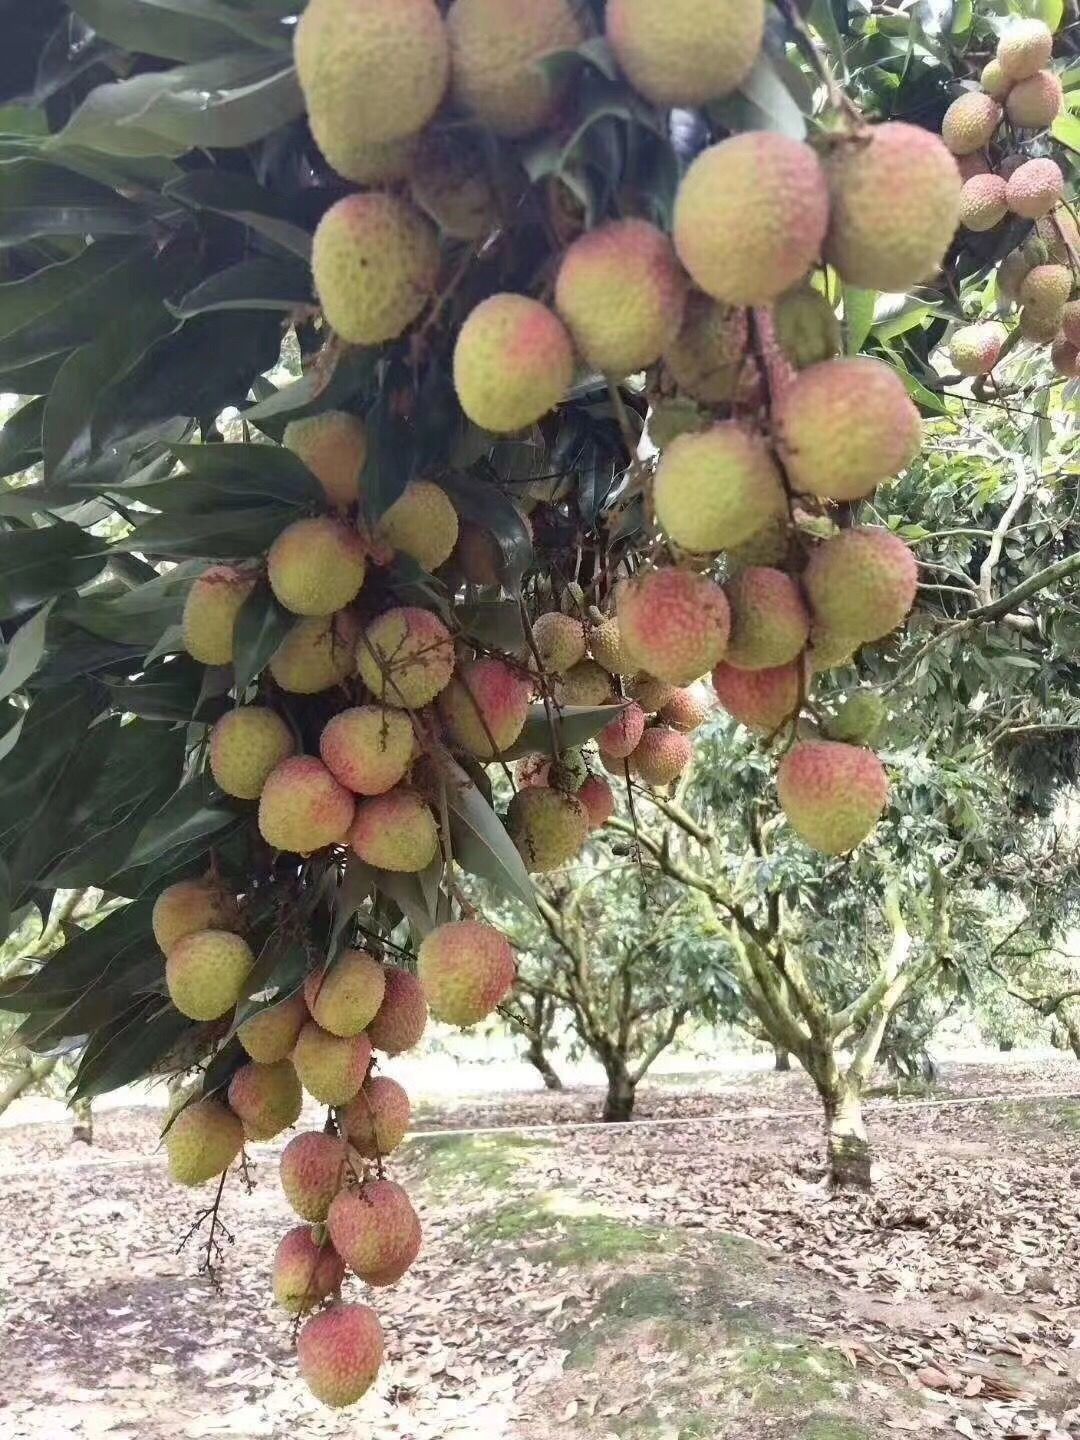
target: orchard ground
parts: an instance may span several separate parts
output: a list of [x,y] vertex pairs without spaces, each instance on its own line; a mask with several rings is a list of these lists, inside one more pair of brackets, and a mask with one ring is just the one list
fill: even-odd
[[277,1145],[252,1146],[252,1192],[231,1176],[222,1211],[231,1236],[217,1287],[200,1270],[201,1233],[176,1250],[204,1198],[171,1186],[155,1142],[161,1110],[145,1103],[101,1110],[94,1148],[69,1144],[70,1126],[35,1100],[12,1112],[0,1134],[0,1305],[5,1313],[0,1419],[4,1440],[198,1440],[204,1437],[364,1436],[491,1440],[878,1440],[891,1434],[1080,1438],[1080,1069],[1073,1058],[1019,1053],[980,1062],[950,1060],[932,1092],[899,1096],[889,1087],[869,1119],[878,1154],[873,1195],[833,1197],[823,1190],[819,1126],[813,1115],[766,1119],[766,1112],[814,1108],[804,1075],[698,1064],[657,1076],[640,1091],[639,1118],[739,1116],[706,1124],[529,1131],[527,1125],[592,1119],[602,1092],[585,1084],[560,1095],[500,1088],[518,1073],[509,1065],[463,1066],[446,1057],[409,1067],[418,1132],[505,1128],[504,1133],[417,1135],[394,1163],[418,1201],[427,1241],[417,1267],[378,1300],[390,1357],[374,1393],[356,1411],[327,1412],[310,1399],[290,1358],[291,1326],[269,1300],[268,1269],[279,1235],[292,1223],[275,1180]]

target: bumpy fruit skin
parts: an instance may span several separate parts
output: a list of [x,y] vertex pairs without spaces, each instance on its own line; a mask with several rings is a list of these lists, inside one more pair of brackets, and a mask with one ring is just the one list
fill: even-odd
[[819,257],[828,222],[828,196],[824,172],[811,147],[777,133],[760,131],[737,135],[705,150],[691,165],[677,191],[674,219],[674,237],[677,254],[697,285],[712,298],[735,305],[766,305],[802,279]]
[[619,64],[634,88],[654,104],[665,107],[697,107],[735,91],[752,69],[762,45],[765,20],[765,0],[671,0],[659,6],[655,0],[608,0],[605,23],[607,38]]
[[426,802],[414,791],[400,787],[381,795],[362,800],[357,806],[355,820],[349,835],[349,843],[355,854],[366,863],[379,869],[399,873],[416,873],[426,869],[439,852],[439,835],[434,816]]
[[856,693],[846,698],[839,708],[836,715],[826,724],[826,733],[831,740],[860,745],[869,745],[873,743],[887,719],[887,706],[880,696],[868,691]]
[[654,480],[654,505],[658,522],[671,543],[692,554],[712,553],[747,542],[784,508],[784,496],[780,476],[771,454],[761,438],[734,421],[725,421],[697,434],[682,434],[665,449]]
[[1007,183],[1001,176],[992,174],[978,174],[965,181],[961,194],[960,222],[968,230],[977,233],[983,233],[994,228],[1008,214]]
[[865,497],[881,482],[899,474],[917,456],[923,438],[920,416],[898,375],[878,360],[859,357],[829,361],[802,372],[778,403],[774,419],[789,476],[796,490],[835,500],[851,500]]
[[1057,374],[1067,378],[1075,378],[1080,377],[1080,348],[1064,337],[1054,342],[1051,349],[1051,362],[1054,369]]
[[753,362],[748,353],[749,329],[745,308],[726,305],[698,291],[692,291],[687,299],[681,329],[664,353],[665,366],[680,393],[704,404],[717,405],[730,403],[738,392],[742,378]]
[[586,842],[589,831],[588,812],[576,796],[548,788],[529,788],[520,791],[513,797],[507,810],[506,827],[530,873],[546,873],[557,869],[580,853]]
[[759,733],[771,735],[792,718],[798,708],[803,690],[803,680],[799,661],[778,668],[752,671],[739,670],[727,664],[720,664],[712,674],[713,686],[721,705],[736,721]]
[[1073,346],[1080,347],[1080,299],[1066,304],[1063,310],[1061,318],[1061,325],[1062,333],[1066,341]]
[[1051,62],[1053,47],[1053,34],[1043,21],[1036,19],[1017,19],[1008,27],[999,40],[996,58],[1002,74],[1013,84],[1027,79],[1046,67]]
[[293,1052],[293,1063],[304,1089],[316,1100],[327,1105],[337,1106],[346,1104],[355,1097],[366,1075],[371,1059],[371,1045],[365,1033],[350,1037],[335,1037],[311,1020],[301,1031]]
[[287,1058],[271,1064],[248,1063],[238,1068],[229,1084],[228,1097],[230,1108],[240,1117],[247,1139],[259,1141],[268,1141],[297,1122],[302,1108],[302,1092],[294,1067]]
[[330,1243],[318,1245],[313,1238],[311,1225],[300,1225],[287,1232],[280,1241],[275,1254],[272,1275],[272,1288],[275,1300],[290,1314],[297,1315],[314,1308],[324,1299],[339,1289],[345,1274],[344,1264]]
[[707,695],[701,687],[694,686],[678,689],[660,710],[657,716],[661,723],[684,734],[692,734],[702,725],[709,716],[711,705]]
[[360,1155],[372,1159],[387,1155],[400,1145],[408,1130],[411,1113],[410,1101],[403,1087],[389,1077],[373,1076],[367,1080],[356,1097],[344,1112],[343,1123],[348,1138]]
[[328,616],[348,605],[359,592],[366,574],[366,554],[363,540],[355,529],[335,519],[324,516],[302,519],[287,527],[275,540],[268,554],[268,578],[275,596],[285,608],[300,616],[317,617]]
[[990,95],[973,91],[964,94],[951,104],[942,121],[942,137],[946,146],[953,155],[958,157],[968,155],[985,148],[993,138],[1002,120],[1002,108]]
[[356,503],[360,495],[360,477],[366,462],[368,447],[366,428],[359,417],[341,411],[328,411],[317,415],[291,422],[284,430],[283,442],[306,466],[318,480],[329,502],[337,508],[346,508]]
[[302,993],[298,992],[256,1013],[238,1027],[237,1038],[251,1059],[265,1065],[286,1059],[291,1053],[301,1028],[308,1018],[308,1010]]
[[321,761],[313,757],[301,756],[285,760],[272,772],[265,785],[259,803],[258,822],[261,835],[272,848],[304,855],[344,840],[353,819],[355,807],[353,796],[339,784]]
[[373,1047],[391,1057],[411,1049],[419,1043],[426,1028],[428,1012],[422,986],[416,976],[398,967],[387,965],[385,969],[385,992],[383,1001],[377,1014],[367,1027],[367,1033]]
[[806,646],[810,630],[810,617],[797,584],[784,572],[768,567],[750,567],[743,571],[724,588],[731,609],[732,625],[725,661],[739,669],[753,670],[773,668],[792,662]]
[[834,265],[848,284],[869,289],[901,292],[935,275],[955,234],[959,218],[961,182],[956,162],[937,135],[905,122],[887,122],[872,128],[867,136],[836,142],[826,163],[832,202],[830,225],[825,245],[825,258]]
[[205,665],[227,665],[232,663],[234,626],[240,610],[254,588],[255,576],[232,567],[212,566],[196,579],[188,593],[182,617],[183,648],[196,660]]
[[586,650],[586,638],[584,625],[574,617],[555,611],[539,615],[532,625],[533,637],[544,671],[563,674],[585,658]]
[[354,673],[356,668],[356,646],[360,628],[354,616],[346,610],[331,618],[315,617],[298,621],[283,641],[269,663],[270,674],[284,691],[297,694],[315,694],[342,683]]
[[563,707],[595,707],[609,704],[614,697],[610,674],[594,661],[586,659],[580,662],[569,670],[555,687],[556,700]]
[[331,1205],[327,1223],[335,1247],[351,1270],[363,1279],[369,1280],[396,1266],[405,1253],[415,1255],[414,1245],[419,1222],[407,1195],[399,1185],[384,1179],[366,1182],[359,1190],[342,1191]]
[[236,899],[216,880],[208,876],[177,882],[160,893],[154,905],[152,915],[152,929],[159,948],[167,957],[179,941],[196,932],[208,930],[234,930],[239,928],[239,910]]
[[340,784],[359,795],[380,795],[391,789],[403,779],[412,762],[415,736],[409,718],[403,711],[379,705],[366,705],[341,711],[328,722],[320,739],[320,754],[324,763]]
[[[419,136],[412,134],[392,140],[369,143],[354,136],[350,138],[347,148],[342,145],[339,156],[342,165],[333,167],[359,186],[384,186],[392,182],[405,180],[410,177],[418,148]],[[348,165],[348,174],[342,167]]]
[[[485,1018],[508,994],[516,978],[516,964],[513,950],[504,936],[492,927],[477,920],[446,923],[432,931],[421,943],[418,953],[418,978],[431,1013],[435,1018],[460,1026],[469,1026]],[[536,791],[547,795],[555,792]]]
[[517,740],[525,724],[533,688],[532,681],[519,670],[498,659],[482,658],[464,663],[438,698],[438,712],[445,732],[452,744],[479,758],[490,759],[503,752]]
[[213,1100],[202,1100],[187,1106],[174,1120],[165,1137],[170,1174],[175,1181],[183,1185],[197,1186],[223,1173],[236,1157],[243,1145],[244,1135],[242,1123],[225,1105]]
[[601,755],[608,759],[623,760],[629,757],[637,747],[645,728],[645,712],[637,702],[632,701],[621,708],[618,714],[597,736],[597,742]]
[[779,768],[777,782],[779,801],[791,826],[806,844],[826,855],[843,855],[852,850],[870,834],[883,812],[888,799],[889,783],[880,761],[869,750],[833,741],[801,742],[786,754]]
[[949,347],[950,360],[960,374],[974,376],[990,374],[996,364],[1007,336],[1006,328],[993,322],[962,327],[953,333]]
[[1035,75],[1015,85],[1009,94],[1006,107],[1009,118],[1018,128],[1041,129],[1050,125],[1061,111],[1064,103],[1064,94],[1061,80],[1051,71],[1040,71]]
[[1010,211],[1024,218],[1037,220],[1050,214],[1060,202],[1064,194],[1064,178],[1058,165],[1051,159],[1035,159],[1022,164],[1009,178],[1007,185],[1007,198]]
[[166,961],[166,981],[170,997],[180,1013],[191,1019],[205,1021],[217,1019],[232,1009],[240,998],[244,982],[254,962],[254,955],[245,941],[237,935],[224,930],[205,930],[184,937],[172,946]]
[[264,707],[248,706],[226,713],[213,727],[210,738],[210,766],[214,779],[225,793],[237,798],[250,800],[257,799],[271,771],[284,759],[291,755],[295,747],[292,733],[283,719],[276,712]]
[[649,715],[659,712],[679,691],[677,686],[647,674],[637,674],[628,684],[626,693]]
[[617,612],[625,656],[634,668],[673,686],[687,685],[712,669],[724,657],[730,632],[730,610],[722,589],[704,576],[670,568],[648,572],[623,583],[617,595]]
[[623,668],[622,648],[617,619],[609,617],[588,632],[588,648],[591,658],[611,675],[621,675]]
[[681,776],[693,760],[693,748],[691,742],[685,735],[668,726],[658,725],[646,730],[630,759],[631,768],[645,784],[652,786],[668,786]]
[[773,314],[776,341],[787,358],[799,370],[837,356],[842,350],[842,332],[836,313],[824,295],[808,284],[782,295],[775,305]]
[[804,584],[817,622],[827,631],[858,638],[862,643],[880,639],[902,624],[914,604],[918,581],[917,563],[911,550],[901,539],[885,529],[874,527],[849,529],[815,548],[804,574]]
[[281,1155],[279,1173],[283,1192],[291,1208],[304,1219],[314,1224],[325,1221],[332,1200],[340,1188],[345,1170],[345,1152],[341,1140],[329,1133],[305,1132],[294,1137],[285,1147]]
[[410,556],[426,571],[433,572],[449,558],[457,542],[459,527],[457,512],[443,489],[431,481],[412,481],[380,519],[376,531],[378,538],[396,550]]
[[1034,267],[1023,280],[1020,289],[1020,299],[1023,304],[1046,314],[1061,317],[1072,290],[1073,277],[1070,269],[1063,265],[1048,264]]
[[980,83],[983,90],[994,99],[1000,102],[1005,100],[1011,87],[1011,82],[1005,74],[998,60],[994,58],[988,62],[981,72]]
[[355,344],[374,345],[399,337],[420,313],[437,288],[440,254],[437,235],[429,220],[406,201],[380,191],[350,195],[332,206],[320,221],[313,238],[312,267],[316,291],[328,323],[344,339]]
[[1023,338],[1041,344],[1050,344],[1059,333],[1060,319],[1060,312],[1032,306],[1024,307],[1020,318],[1019,331]]
[[383,1355],[383,1339],[376,1313],[367,1306],[352,1304],[336,1304],[306,1320],[296,1341],[300,1374],[316,1398],[329,1407],[340,1408],[353,1404],[362,1397],[376,1379]]
[[304,997],[311,1016],[324,1030],[339,1037],[350,1037],[360,1034],[377,1013],[384,999],[386,982],[383,967],[370,955],[363,951],[345,950],[328,969],[313,972],[305,978]]
[[558,405],[570,387],[574,371],[573,345],[566,329],[554,312],[538,302],[520,294],[500,293],[484,301],[471,312],[460,329],[453,359],[454,381],[459,401],[467,417],[481,428],[497,433],[510,433],[529,427]]
[[583,357],[594,369],[619,379],[652,365],[680,331],[687,284],[669,239],[652,224],[636,218],[607,223],[577,239],[565,254],[556,279],[555,305]]
[[577,797],[587,811],[591,830],[601,829],[615,812],[616,807],[614,795],[610,785],[600,776],[590,776],[577,792]]
[[430,703],[449,682],[454,666],[454,648],[449,632],[437,616],[418,607],[400,607],[386,612],[368,626],[356,652],[360,676],[374,696],[385,703],[403,708],[418,709]]
[[568,0],[455,0],[446,18],[451,44],[454,95],[458,102],[499,135],[521,137],[539,128],[551,117],[561,95],[539,62],[547,55],[576,48],[586,36],[575,6]]
[[463,240],[482,240],[499,222],[498,199],[487,171],[484,155],[480,147],[459,135],[431,132],[425,138],[419,148],[409,176],[413,201],[438,225],[444,235]]

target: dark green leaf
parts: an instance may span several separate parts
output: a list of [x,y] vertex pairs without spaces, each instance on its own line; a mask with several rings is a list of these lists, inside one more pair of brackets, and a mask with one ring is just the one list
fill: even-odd
[[131,1006],[105,1033],[95,1037],[84,1053],[71,1088],[72,1099],[103,1095],[141,1079],[153,1071],[155,1063],[167,1056],[192,1027],[190,1022],[170,1005],[163,1005],[159,997],[144,997]]
[[240,263],[205,280],[169,309],[180,318],[220,310],[278,310],[288,313],[303,305],[310,305],[313,299],[310,271],[297,264],[266,258],[254,258]]
[[[570,707],[552,712],[561,752],[578,748],[594,737],[618,716],[620,706],[600,707]],[[523,731],[514,745],[504,752],[504,758],[511,759],[533,754],[553,755],[552,726],[545,708],[542,704],[531,706]]]
[[273,194],[248,177],[202,169],[189,174],[167,186],[164,194],[182,204],[224,215],[256,231],[282,248],[305,261],[310,260],[312,235],[295,224],[288,208]]
[[215,514],[158,516],[146,521],[115,548],[166,557],[199,557],[207,559],[235,559],[265,553],[277,535],[295,516],[295,512],[280,505],[269,505],[255,509],[225,511]]
[[130,867],[143,865],[163,856],[186,842],[207,837],[223,829],[234,821],[236,813],[227,803],[207,775],[199,774],[180,789],[143,827],[126,861]]
[[7,476],[28,468],[41,460],[42,424],[46,402],[43,396],[28,402],[7,420],[0,431],[0,476]]
[[260,584],[247,599],[239,613],[234,633],[234,655],[233,668],[237,693],[241,694],[262,672],[294,625],[296,617],[282,607],[265,584]]
[[20,626],[3,652],[0,668],[0,699],[5,699],[23,686],[36,670],[44,652],[48,622],[55,600],[50,600],[30,619]]
[[20,614],[67,590],[78,588],[100,572],[106,561],[102,541],[71,524],[62,523],[38,529],[0,532],[0,620]]
[[497,815],[465,771],[451,761],[447,782],[447,797],[454,859],[468,872],[480,876],[531,908],[535,908],[533,886],[521,857]]
[[[247,28],[241,30],[242,20],[230,6],[213,0],[71,0],[71,7],[98,34],[124,49],[177,61],[192,61],[212,58],[239,46],[243,35],[254,38],[254,21],[248,21]],[[283,33],[280,27],[263,21],[266,39],[272,43],[276,35]]]

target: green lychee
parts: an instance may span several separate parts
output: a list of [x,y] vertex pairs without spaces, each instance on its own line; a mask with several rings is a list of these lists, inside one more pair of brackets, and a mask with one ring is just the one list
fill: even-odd
[[170,997],[178,1010],[188,1018],[203,1021],[216,1019],[234,1008],[241,997],[245,981],[254,963],[254,956],[246,941],[236,934],[221,930],[206,930],[188,935],[173,945],[166,960],[166,981]]

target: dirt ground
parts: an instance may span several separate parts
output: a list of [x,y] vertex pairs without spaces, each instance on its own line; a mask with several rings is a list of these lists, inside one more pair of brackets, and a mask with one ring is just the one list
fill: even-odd
[[[67,1126],[33,1124],[0,1131],[0,1314],[0,1436],[5,1440],[197,1440],[201,1437],[369,1436],[442,1440],[865,1440],[906,1433],[1080,1440],[1080,1070],[1069,1060],[1034,1066],[1020,1059],[1010,1065],[947,1067],[931,1107],[884,1094],[870,1119],[878,1157],[873,1195],[832,1198],[822,1186],[822,1151],[814,1115],[766,1118],[770,1111],[813,1109],[802,1075],[671,1076],[641,1092],[640,1117],[694,1123],[546,1130],[522,1128],[593,1119],[595,1091],[428,1100],[417,1108],[417,1134],[391,1166],[415,1198],[427,1238],[420,1262],[399,1285],[373,1297],[386,1329],[388,1358],[376,1390],[354,1411],[331,1413],[312,1401],[294,1371],[291,1322],[274,1309],[267,1284],[274,1246],[292,1221],[276,1182],[277,1145],[252,1147],[252,1192],[232,1178],[222,1212],[232,1238],[216,1284],[200,1271],[205,1230],[177,1251],[204,1198],[171,1186],[155,1148],[159,1111],[115,1110],[100,1117],[95,1147],[70,1146]],[[493,1125],[513,1127],[500,1135],[465,1133]]]

